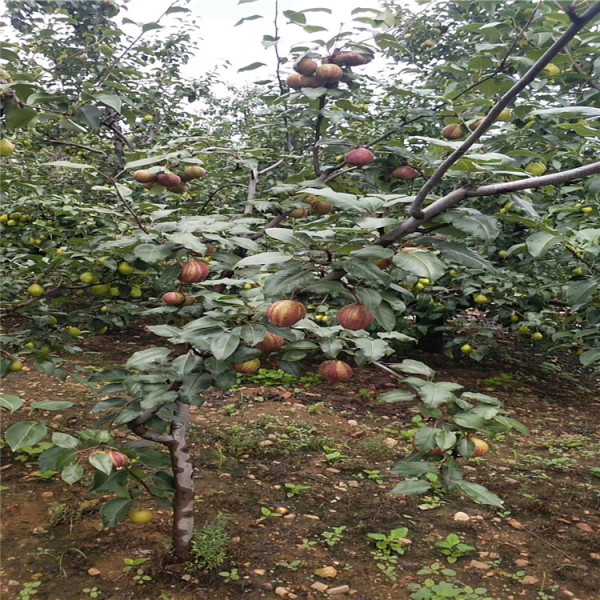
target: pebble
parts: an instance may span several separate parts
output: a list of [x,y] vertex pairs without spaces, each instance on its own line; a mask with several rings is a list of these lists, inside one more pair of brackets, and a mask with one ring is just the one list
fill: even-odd
[[389,438],[385,438],[384,442],[383,442],[386,447],[391,448],[392,448],[398,445],[398,440],[394,439],[395,438],[387,437]]
[[593,531],[592,527],[585,523],[582,522],[577,524],[576,523],[576,527],[584,532],[593,533]]
[[329,587],[325,584],[320,582],[314,582],[310,587],[315,590],[318,591],[326,591],[328,588]]
[[592,552],[591,554],[590,552],[590,558],[594,560],[600,561],[600,553],[596,553]]
[[264,569],[255,569],[254,568],[253,573],[257,575],[262,576],[266,574],[266,570]]
[[101,574],[101,571],[98,569],[94,567],[92,567],[88,569],[87,573],[91,576],[97,576]]
[[8,586],[15,587],[20,585],[19,581],[15,580],[9,580],[8,585]]
[[320,517],[316,515],[305,514],[301,516],[303,516],[306,518],[313,520],[320,520]]
[[525,576],[522,580],[522,584],[525,585],[535,585],[539,583],[539,579],[533,576]]
[[289,590],[288,592],[287,588],[281,586],[276,588],[275,589],[275,594],[281,597],[287,597],[289,594]]
[[265,440],[259,443],[260,448],[261,447],[273,446],[276,443],[271,440]]
[[348,486],[352,488],[358,488],[360,487],[360,483],[358,481],[352,480],[348,482]]
[[484,570],[489,570],[492,566],[488,564],[487,563],[475,560],[471,560],[469,564],[469,566],[477,569]]
[[338,469],[332,467],[324,469],[327,470],[325,471],[335,474],[339,474],[341,471]]
[[315,570],[314,573],[316,576],[326,578],[335,578],[337,575],[337,569],[331,566],[325,566],[327,567],[320,568]]
[[296,514],[292,513],[288,513],[290,514],[286,514],[284,517],[285,520],[294,520],[296,518]]
[[507,522],[511,527],[517,530],[524,530],[525,528],[520,522],[515,519],[509,519]]
[[456,521],[469,521],[471,517],[467,514],[459,511],[453,515],[453,519]]
[[286,515],[290,512],[289,511],[286,507],[280,506],[276,508],[274,512],[281,515]]
[[345,594],[349,592],[351,588],[347,585],[343,585],[338,587],[330,588],[326,591],[328,595],[334,595]]
[[221,473],[219,476],[220,479],[232,479],[232,474],[228,473]]
[[348,425],[352,427],[356,427],[358,426],[358,422],[355,420],[348,420]]
[[41,493],[41,497],[45,499],[51,498],[54,497],[54,492],[50,491],[46,491]]
[[514,564],[519,567],[525,567],[529,565],[529,561],[525,559],[516,559],[515,561],[514,559]]

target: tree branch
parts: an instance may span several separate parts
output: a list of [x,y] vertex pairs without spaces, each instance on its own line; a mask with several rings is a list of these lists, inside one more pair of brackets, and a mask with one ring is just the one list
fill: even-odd
[[459,188],[440,198],[424,209],[420,219],[412,216],[396,228],[383,235],[373,244],[386,247],[396,242],[407,234],[415,232],[422,225],[467,198],[476,197],[495,196],[527,189],[537,188],[549,185],[557,185],[600,173],[600,161],[565,171],[518,181],[506,182],[482,186],[472,189],[465,186]]
[[505,107],[519,95],[551,61],[579,32],[582,28],[600,14],[600,2],[594,4],[575,22],[569,28],[540,58],[511,89],[506,92],[477,127],[459,148],[446,158],[418,193],[411,207],[410,213],[412,217],[418,220],[423,218],[422,206],[430,192],[434,190],[447,172],[477,141],[489,128],[495,121]]

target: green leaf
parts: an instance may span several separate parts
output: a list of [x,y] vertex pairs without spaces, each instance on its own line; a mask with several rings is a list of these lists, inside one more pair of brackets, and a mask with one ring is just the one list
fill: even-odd
[[517,420],[507,417],[497,415],[493,417],[493,420],[504,426],[507,432],[513,429],[524,435],[530,435],[528,428]]
[[426,481],[414,481],[410,480],[408,481],[404,481],[396,485],[389,493],[393,495],[419,495],[425,493],[431,489],[431,484]]
[[225,332],[213,338],[211,342],[211,351],[214,357],[218,360],[224,360],[230,356],[238,348],[240,341],[240,337],[231,333],[225,333]]
[[116,498],[109,501],[101,507],[100,514],[101,512],[102,525],[105,527],[114,527],[118,520],[128,515],[131,511],[134,505],[134,500],[127,498]]
[[593,301],[598,288],[598,279],[591,278],[583,281],[579,281],[568,286],[566,292],[566,300],[574,311],[579,309]]
[[452,419],[456,425],[464,428],[478,430],[485,426],[487,420],[474,412],[466,411],[464,412],[459,412],[453,415]]
[[253,15],[251,16],[242,18],[234,24],[234,28],[240,25],[246,21],[250,21],[259,19],[264,18],[260,15]]
[[250,346],[254,346],[264,340],[267,333],[267,329],[263,325],[257,324],[247,324],[242,327],[240,335],[243,341]]
[[41,166],[50,166],[66,168],[75,169],[95,169],[96,167],[89,165],[79,163],[75,163],[67,161],[54,161],[46,163],[42,163]]
[[497,220],[489,215],[477,214],[466,215],[456,218],[452,221],[452,225],[461,231],[488,242],[492,241],[498,236],[500,232]]
[[122,100],[118,96],[107,94],[99,93],[94,95],[94,98],[101,103],[114,109],[117,113],[121,113],[122,104]]
[[417,276],[435,281],[445,273],[446,267],[433,252],[426,251],[397,253],[392,260],[396,266]]
[[59,432],[54,432],[52,435],[52,443],[61,448],[78,448],[81,444],[80,440],[75,437],[68,434],[63,433]]
[[435,440],[436,446],[440,448],[443,451],[447,450],[455,445],[457,440],[457,436],[454,432],[445,430],[438,430],[435,436]]
[[350,275],[360,280],[368,282],[375,282],[387,287],[391,281],[389,275],[370,262],[350,259],[341,264],[342,268]]
[[206,245],[197,236],[192,233],[181,232],[177,232],[172,234],[165,234],[165,238],[171,243],[199,253],[204,255],[207,249]]
[[72,464],[67,466],[63,469],[61,473],[61,477],[64,481],[70,485],[72,485],[78,481],[83,477],[84,471],[80,465]]
[[584,352],[580,357],[580,361],[582,365],[587,367],[591,365],[595,362],[600,360],[600,349],[592,349]]
[[377,260],[389,258],[393,257],[394,253],[392,249],[386,248],[379,246],[368,246],[352,252],[351,251],[351,256],[364,260]]
[[261,62],[255,62],[239,69],[238,68],[238,72],[251,71],[266,65],[265,63]]
[[280,263],[290,261],[293,257],[293,255],[279,252],[265,252],[243,258],[232,267],[235,269],[246,266],[253,265],[263,265]]
[[45,437],[47,429],[44,424],[35,422],[20,422],[12,425],[6,430],[5,439],[7,443],[13,452],[23,447],[36,445]]
[[551,248],[560,243],[560,239],[557,235],[544,231],[538,231],[531,235],[526,240],[526,246],[529,254],[535,258],[543,257]]
[[7,129],[11,130],[25,127],[30,121],[36,117],[37,111],[31,108],[22,108],[20,109],[12,109],[7,112],[5,124]]
[[377,399],[382,402],[388,403],[409,402],[414,401],[415,396],[412,392],[405,390],[395,390],[381,394]]
[[320,348],[326,358],[335,358],[343,348],[344,344],[339,338],[328,337],[323,339],[319,341]]
[[394,465],[390,470],[391,473],[408,477],[413,477],[428,474],[439,474],[439,469],[435,464],[419,460],[418,461],[408,460],[401,460]]
[[171,349],[160,347],[154,347],[134,353],[128,360],[126,364],[126,368],[144,371],[145,370],[149,370],[158,364],[163,363],[166,358],[171,354]]
[[31,407],[33,409],[37,409],[47,411],[53,411],[64,410],[72,407],[74,404],[73,402],[65,401],[41,401],[32,404]]
[[495,269],[492,264],[475,251],[468,248],[460,243],[448,242],[442,240],[432,239],[431,244],[435,247],[440,250],[445,261],[449,263],[453,263],[475,269],[482,269],[488,271],[494,271]]
[[378,324],[387,332],[392,332],[396,325],[396,317],[391,307],[385,302],[381,302],[381,303],[371,308],[371,310]]
[[455,481],[457,489],[473,500],[480,503],[488,505],[495,506],[499,508],[503,508],[503,502],[500,498],[483,486],[481,485],[463,480]]
[[24,402],[20,397],[9,395],[2,394],[0,397],[0,408],[6,409],[13,413],[18,410],[22,406]]
[[93,467],[109,476],[113,469],[113,464],[111,458],[107,453],[103,452],[98,452],[90,455],[88,460]]
[[353,340],[356,347],[369,362],[373,362],[377,361],[387,354],[393,351],[392,350],[388,343],[380,339],[366,339],[365,338]]
[[267,236],[287,244],[291,244],[297,246],[310,246],[312,243],[312,238],[305,233],[294,230],[282,228],[269,228],[265,230]]
[[173,246],[170,244],[163,245],[149,244],[140,244],[134,248],[133,253],[139,258],[145,262],[150,263],[156,263],[170,257],[173,252]]
[[392,369],[400,371],[404,373],[421,375],[430,379],[434,377],[436,372],[425,364],[421,362],[410,359],[406,359],[401,363],[396,363],[388,365]]

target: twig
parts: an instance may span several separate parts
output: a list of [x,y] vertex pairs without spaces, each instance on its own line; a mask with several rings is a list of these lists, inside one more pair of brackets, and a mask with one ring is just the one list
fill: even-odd
[[149,232],[142,223],[129,204],[121,192],[119,188],[119,184],[115,181],[114,184],[116,194],[123,204],[128,212],[129,212],[134,219],[139,228],[145,233],[148,234]]
[[325,106],[326,100],[326,96],[324,95],[319,98],[318,115],[315,124],[315,132],[313,150],[313,167],[316,177],[319,177],[320,173],[319,150],[319,141],[321,137],[321,128],[323,121],[323,110]]
[[403,376],[397,373],[385,365],[379,362],[373,362],[372,364],[384,372],[388,374],[390,374],[397,378],[401,380],[405,380]]
[[95,153],[98,153],[106,157],[106,152],[85,145],[54,139],[47,140],[51,143],[75,147]]

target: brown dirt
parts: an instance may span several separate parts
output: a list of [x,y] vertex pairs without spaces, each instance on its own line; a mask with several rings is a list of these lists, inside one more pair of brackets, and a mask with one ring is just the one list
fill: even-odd
[[[115,529],[104,530],[100,523],[98,497],[79,484],[70,487],[56,476],[47,480],[36,478],[36,461],[3,449],[2,485],[3,491],[2,598],[16,598],[26,582],[40,581],[37,600],[90,598],[83,590],[97,587],[103,599],[186,600],[297,597],[302,599],[409,600],[411,584],[423,584],[428,577],[488,589],[487,596],[496,600],[525,599],[546,600],[566,598],[597,600],[600,587],[600,472],[592,470],[600,468],[600,404],[595,381],[576,370],[570,356],[533,355],[529,347],[506,346],[512,360],[496,357],[481,366],[468,360],[453,361],[438,355],[415,356],[437,370],[437,380],[459,381],[467,390],[492,393],[503,400],[510,414],[531,428],[531,436],[510,435],[492,440],[490,455],[467,463],[467,476],[504,498],[504,511],[480,505],[454,494],[431,498],[392,496],[388,492],[402,478],[389,474],[389,467],[410,449],[412,409],[377,402],[377,395],[396,386],[385,373],[363,368],[350,384],[280,387],[245,386],[230,394],[215,392],[204,406],[193,411],[190,438],[196,462],[197,521],[200,528],[221,513],[227,516],[225,527],[230,537],[226,561],[214,571],[185,573],[181,565],[169,565],[169,511],[146,500],[143,505],[156,510],[156,520],[142,527],[123,520]],[[93,426],[93,390],[76,380],[95,367],[123,362],[131,352],[156,343],[142,333],[90,339],[81,355],[65,360],[70,376],[65,384],[29,369],[6,379],[5,392],[21,396],[28,404],[41,400],[66,398],[76,403],[76,409],[42,415],[54,429],[69,432]],[[385,533],[406,526],[411,544],[388,576],[382,572],[372,554],[376,548],[368,533]],[[477,550],[448,565],[436,544],[453,532]],[[132,574],[123,572],[124,559],[148,559],[141,567],[151,580],[137,585]],[[438,561],[455,570],[456,576],[418,573]],[[349,594],[331,595],[311,587],[317,581],[332,588],[349,585]],[[346,526],[338,543],[329,547],[322,533]],[[338,574],[332,579],[314,576],[315,569],[333,565]],[[345,456],[327,461],[323,446],[335,449]],[[290,498],[285,484],[309,486]],[[264,516],[260,509],[288,511],[285,517]],[[229,581],[219,573],[238,569],[240,580]],[[470,515],[469,521],[455,521],[453,515],[460,510]],[[4,415],[4,428],[17,418]]]

